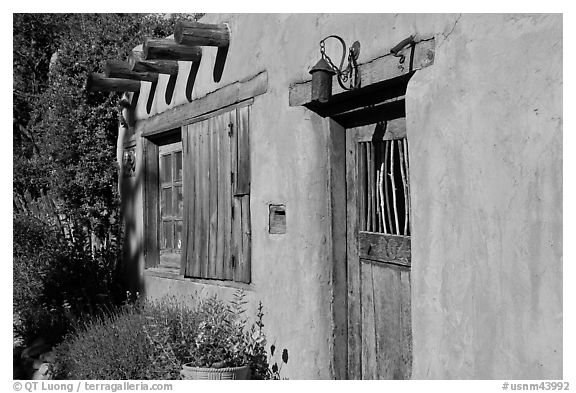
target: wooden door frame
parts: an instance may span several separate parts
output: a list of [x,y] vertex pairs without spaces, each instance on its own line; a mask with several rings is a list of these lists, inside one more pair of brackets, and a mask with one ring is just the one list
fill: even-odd
[[332,278],[331,320],[332,326],[332,340],[330,344],[332,353],[331,366],[331,373],[335,379],[348,379],[348,331],[347,256],[347,234],[346,230],[347,222],[346,177],[346,129],[331,118],[318,118],[322,123],[322,128],[326,138],[328,178],[328,214],[330,218],[327,239],[331,243],[329,260],[331,264]]
[[[404,59],[410,59],[406,65],[400,63],[400,58],[389,53],[358,65],[358,69],[363,86],[350,92],[342,89],[333,82],[330,101],[323,103],[313,101],[311,93],[311,80],[291,83],[289,87],[289,107],[305,107],[319,115],[312,118],[314,122],[322,122],[314,127],[323,131],[325,138],[327,153],[328,190],[327,202],[329,219],[327,241],[331,243],[328,259],[331,263],[332,285],[331,322],[333,331],[329,349],[332,353],[330,372],[337,379],[350,379],[360,377],[361,367],[360,361],[354,362],[354,354],[348,351],[348,329],[349,325],[348,296],[354,294],[354,288],[349,288],[348,281],[347,236],[346,145],[346,126],[353,127],[372,123],[378,120],[379,112],[383,110],[395,110],[406,115],[404,98],[409,80],[417,70],[433,65],[435,53],[435,39],[430,37],[403,48]],[[358,118],[370,119],[368,123],[358,123]]]
[[356,192],[347,184],[354,183],[357,176],[358,169],[356,163],[356,147],[354,138],[346,131],[345,138],[345,144],[346,154],[344,159],[345,163],[346,179],[345,178],[346,190],[346,246],[347,250],[346,257],[346,266],[347,274],[346,291],[347,335],[346,339],[347,353],[347,379],[362,379],[362,367],[361,334],[360,275],[359,264],[349,263],[352,260],[358,259],[359,255],[356,241],[351,239],[356,239],[358,234]]
[[357,238],[358,227],[356,221],[356,192],[347,186],[357,174],[355,142],[346,128],[331,118],[324,118],[322,127],[326,136],[328,165],[328,212],[330,219],[328,237],[331,241],[330,255],[332,276],[332,307],[331,311],[333,335],[331,344],[332,356],[331,373],[335,379],[362,379],[361,327],[360,318],[361,308],[359,300],[360,296],[360,275],[359,264],[349,263],[350,260],[359,258],[358,242],[348,240]]

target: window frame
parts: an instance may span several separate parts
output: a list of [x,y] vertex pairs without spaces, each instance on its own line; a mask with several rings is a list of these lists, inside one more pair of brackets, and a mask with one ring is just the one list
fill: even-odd
[[[143,197],[144,241],[143,248],[145,264],[145,268],[161,268],[172,271],[175,273],[182,269],[167,263],[162,263],[160,252],[161,248],[161,235],[160,237],[162,219],[160,208],[160,150],[161,146],[165,146],[178,143],[182,144],[182,135],[181,128],[173,129],[161,134],[142,138],[143,146],[143,162],[144,172],[143,176],[144,184]],[[182,182],[184,185],[184,178]]]
[[[143,206],[144,210],[144,250],[145,268],[170,274],[177,278],[202,282],[216,282],[226,285],[242,285],[251,283],[251,250],[250,173],[249,120],[250,109],[253,99],[249,100],[197,117],[178,128],[165,132],[143,136],[144,180]],[[191,157],[192,152],[187,152],[188,132],[196,124],[229,113],[235,119],[229,133],[231,146],[234,146],[229,155],[230,164],[234,166],[231,177],[230,194],[231,212],[229,221],[238,220],[239,235],[232,235],[230,248],[237,247],[238,237],[242,246],[233,254],[228,262],[235,268],[231,276],[206,277],[190,273],[190,256],[186,255],[187,238],[193,236],[189,228],[187,212],[194,200],[187,197],[187,193],[194,194],[188,188],[187,182],[191,181],[186,171],[187,160]],[[182,147],[182,178],[183,200],[182,234],[183,242],[179,267],[175,266],[167,266],[161,263],[161,232],[162,218],[160,210],[161,193],[160,174],[161,147],[178,141]],[[239,171],[244,171],[244,176],[238,176]],[[243,214],[234,218],[241,209]],[[241,139],[237,135],[243,135]]]
[[[179,268],[182,248],[182,241],[180,247],[176,247],[177,237],[177,223],[180,222],[180,240],[182,240],[183,228],[184,194],[183,167],[183,155],[182,142],[176,142],[159,146],[159,190],[160,212],[159,225],[160,223],[160,243],[159,247],[160,259],[159,265],[165,267]],[[168,248],[164,246],[166,241],[165,234],[165,223],[170,223],[172,235],[171,247]],[[164,211],[164,190],[170,189],[170,215]],[[165,179],[164,157],[169,157],[170,165],[170,180]],[[175,175],[177,172],[177,156],[180,152],[180,174],[179,178]],[[182,196],[182,206],[178,213],[178,187]]]

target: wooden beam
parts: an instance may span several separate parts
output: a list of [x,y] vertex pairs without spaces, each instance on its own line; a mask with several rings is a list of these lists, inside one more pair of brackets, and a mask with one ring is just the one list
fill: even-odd
[[346,128],[358,127],[369,124],[396,119],[405,116],[405,104],[404,95],[395,99],[387,100],[380,104],[347,112],[333,116],[332,119]]
[[230,34],[229,27],[225,24],[206,24],[197,22],[181,21],[176,24],[174,31],[174,41],[179,44],[194,46],[207,46],[224,47],[229,46]]
[[313,102],[303,105],[323,117],[330,117],[344,113],[352,110],[385,102],[398,97],[405,95],[407,84],[413,73],[412,72],[396,78],[390,79],[367,86],[363,88],[344,92],[333,97],[327,102]]
[[95,74],[93,73],[88,76],[86,84],[86,90],[94,91],[111,92],[138,92],[140,89],[140,81],[132,80],[128,79],[114,78],[107,78],[101,74]]
[[[413,47],[409,46],[399,52],[399,55],[404,55],[405,59],[404,63],[400,64],[400,58],[396,57],[391,54],[387,54],[362,64],[358,65],[361,84],[361,88],[411,73],[416,70],[432,65],[434,61],[434,54],[435,42],[433,38],[429,40],[417,42]],[[300,106],[312,103],[311,94],[311,80],[300,82],[291,84],[289,88],[289,106]],[[337,95],[347,92],[334,81],[332,85],[332,97],[330,103]]]
[[179,68],[178,62],[173,60],[144,60],[141,47],[140,46],[139,50],[133,50],[128,58],[128,62],[130,70],[136,72],[156,72],[156,73],[172,75],[177,76]]
[[149,72],[137,72],[131,71],[128,63],[123,61],[117,60],[107,60],[105,64],[105,76],[109,78],[116,78],[138,80],[153,82],[157,82],[158,78],[158,74]]
[[200,98],[194,100],[186,104],[180,105],[146,119],[140,120],[136,123],[135,132],[141,132],[143,136],[149,136],[163,132],[184,125],[192,123],[200,117],[209,113],[213,114],[217,110],[223,108],[245,101],[253,97],[266,93],[268,85],[267,71],[263,71],[251,78],[243,81],[239,81],[223,87]]
[[197,62],[201,59],[202,51],[200,47],[176,44],[173,39],[146,39],[143,45],[142,56],[144,60],[168,60],[191,61]]

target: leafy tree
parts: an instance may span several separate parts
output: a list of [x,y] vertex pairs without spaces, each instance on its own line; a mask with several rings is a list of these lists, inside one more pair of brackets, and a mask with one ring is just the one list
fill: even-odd
[[92,72],[103,72],[104,61],[108,59],[126,59],[130,51],[146,37],[165,37],[172,33],[175,21],[182,19],[194,19],[197,15],[155,14],[14,14],[14,192],[22,195],[27,191],[37,197],[42,189],[57,197],[64,212],[82,227],[94,232],[101,238],[118,222],[118,203],[115,155],[117,128],[116,104],[119,98],[119,93],[87,92],[84,88],[87,75]]
[[[194,19],[198,15],[152,14],[13,14],[13,58],[14,64],[13,105],[13,194],[23,196],[29,194],[35,199],[44,192],[56,200],[58,212],[65,215],[74,226],[76,240],[71,244],[45,233],[49,227],[14,214],[15,309],[20,315],[20,325],[17,330],[26,341],[41,331],[51,331],[58,336],[69,327],[69,321],[63,319],[70,310],[62,308],[63,301],[81,314],[94,303],[96,295],[118,293],[114,281],[120,253],[119,234],[119,204],[117,192],[116,144],[118,121],[116,113],[119,93],[88,92],[84,88],[88,73],[103,72],[105,59],[126,59],[130,51],[146,37],[165,37],[172,33],[175,22],[180,19]],[[92,237],[99,241],[102,248],[95,253],[90,246]]]

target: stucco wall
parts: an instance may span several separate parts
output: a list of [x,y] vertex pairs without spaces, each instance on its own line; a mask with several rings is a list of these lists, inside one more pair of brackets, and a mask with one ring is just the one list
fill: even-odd
[[[288,106],[288,86],[293,82],[309,79],[309,70],[319,58],[319,41],[330,34],[340,34],[349,44],[358,39],[362,45],[359,62],[364,62],[387,53],[391,47],[411,33],[416,20],[429,26],[423,30],[432,31],[432,26],[447,17],[435,17],[380,15],[333,15],[253,14],[231,15],[206,15],[202,22],[228,22],[231,29],[231,43],[222,79],[218,84],[213,81],[212,73],[216,52],[215,48],[204,49],[192,96],[197,98],[228,84],[254,75],[263,69],[268,72],[268,93],[255,98],[251,114],[251,155],[252,283],[249,288],[252,311],[261,299],[265,307],[265,325],[269,340],[290,351],[290,361],[282,370],[283,376],[293,379],[312,378],[330,378],[334,376],[333,354],[332,289],[331,249],[328,184],[328,129],[317,115],[303,108]],[[190,63],[180,62],[181,69],[172,103],[167,106],[163,98],[168,77],[162,76],[157,88],[154,102],[149,115],[145,111],[150,83],[143,82],[137,112],[140,119],[186,102],[185,85]],[[186,295],[197,292],[218,293],[225,298],[231,295],[233,288],[221,288],[217,286],[145,276],[145,287],[148,296],[159,296],[166,293]],[[268,235],[268,207],[270,203],[285,203],[287,211],[287,233],[283,235]],[[328,46],[328,52],[335,60],[341,55],[338,46]],[[383,38],[381,26],[390,26],[390,31]]]
[[414,378],[476,378],[521,379],[562,378],[562,16],[541,16],[463,15],[452,32],[438,41],[434,66],[418,72],[410,82],[407,97],[407,130],[410,147],[413,223],[412,252],[413,256],[412,297],[414,348]]
[[[290,361],[281,374],[292,379],[334,377],[333,359],[332,278],[328,128],[319,116],[301,107],[288,107],[288,84],[310,78],[308,72],[319,58],[318,41],[330,34],[339,34],[349,44],[358,39],[362,45],[359,64],[388,53],[390,48],[410,34],[437,37],[436,64],[417,73],[410,82],[407,98],[407,118],[411,167],[413,229],[412,293],[415,378],[485,378],[560,377],[562,346],[561,227],[562,210],[561,155],[561,18],[400,14],[312,15],[220,14],[203,17],[203,22],[228,22],[233,35],[221,83],[211,79],[216,48],[205,48],[193,92],[194,99],[265,69],[268,73],[268,93],[255,98],[251,113],[251,155],[252,283],[247,288],[252,315],[259,300],[263,300],[268,340],[290,352]],[[235,288],[147,276],[142,276],[148,297],[167,293],[188,296],[200,291],[229,297]],[[190,63],[183,62],[171,106],[164,103],[165,76],[161,76],[150,116],[186,102],[185,86]],[[268,207],[270,203],[287,205],[287,234],[268,235]],[[133,212],[134,230],[142,238],[142,194],[140,188],[126,210]],[[150,84],[143,81],[137,112],[139,118],[149,117],[145,109]],[[141,244],[134,243],[131,253],[140,255],[138,269],[142,274]],[[141,157],[140,138],[137,134],[137,157]],[[337,61],[339,52],[328,52]]]

